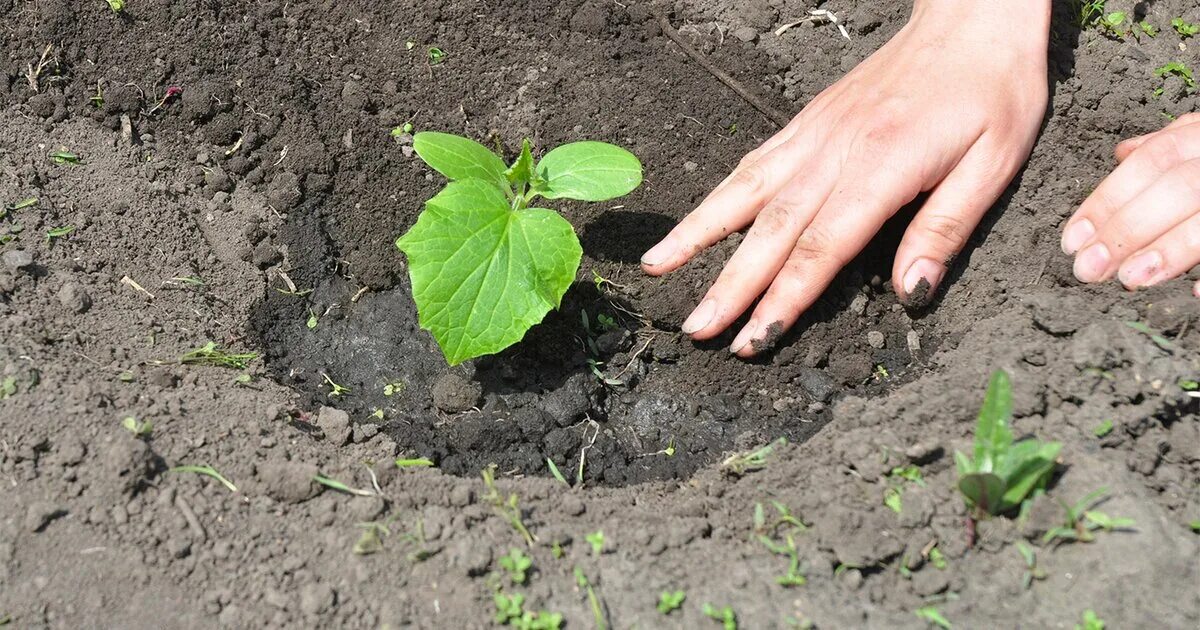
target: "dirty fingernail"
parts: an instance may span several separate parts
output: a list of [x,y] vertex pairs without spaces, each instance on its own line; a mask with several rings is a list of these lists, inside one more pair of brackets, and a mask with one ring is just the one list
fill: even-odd
[[918,258],[909,268],[903,278],[903,286],[905,295],[909,301],[914,300],[918,301],[926,299],[940,283],[945,270],[942,264],[929,258]]
[[730,347],[731,353],[737,353],[753,340],[754,336],[758,330],[758,326],[756,320],[750,320],[747,324],[739,333],[735,338]]
[[655,266],[663,264],[674,254],[675,246],[670,237],[668,237],[654,246],[641,256],[641,263],[648,266]]
[[1077,279],[1082,282],[1089,283],[1101,280],[1107,270],[1111,260],[1111,256],[1107,247],[1102,243],[1096,243],[1081,251],[1075,259],[1073,271]]
[[1157,283],[1155,278],[1162,269],[1163,261],[1162,255],[1155,251],[1151,251],[1136,255],[1122,264],[1118,272],[1118,277],[1122,284],[1130,289],[1147,286]]
[[681,331],[686,334],[692,334],[701,330],[708,326],[715,316],[717,304],[714,299],[708,298],[701,302],[694,311],[690,314],[681,327]]
[[1061,244],[1064,252],[1069,255],[1075,254],[1095,233],[1095,228],[1091,221],[1087,219],[1082,219],[1069,225],[1064,231]]

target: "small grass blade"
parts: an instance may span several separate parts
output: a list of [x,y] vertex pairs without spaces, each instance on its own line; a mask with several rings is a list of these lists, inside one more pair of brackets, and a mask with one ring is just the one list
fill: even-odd
[[203,465],[187,465],[177,466],[169,469],[168,472],[177,473],[189,472],[208,476],[214,478],[232,492],[238,492],[238,488],[228,479],[222,475],[211,466],[205,464]]
[[414,458],[408,459],[402,458],[395,461],[396,466],[402,468],[433,467],[434,463],[427,458]]
[[319,474],[313,476],[313,481],[325,486],[339,491],[358,496],[376,496],[376,492],[353,488],[339,481]]

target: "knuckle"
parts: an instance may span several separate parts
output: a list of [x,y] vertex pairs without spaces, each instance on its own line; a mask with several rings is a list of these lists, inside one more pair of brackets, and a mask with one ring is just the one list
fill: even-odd
[[731,185],[743,190],[748,194],[753,195],[761,194],[765,190],[767,182],[766,173],[764,169],[755,162],[746,166],[737,172],[732,180]]
[[1200,203],[1200,159],[1194,159],[1181,163],[1169,173],[1173,179],[1172,185],[1180,190],[1184,195],[1186,199],[1193,203]]
[[938,242],[948,254],[957,252],[966,242],[975,227],[956,215],[939,213],[931,215],[923,221],[921,228],[929,236]]
[[1191,112],[1182,115],[1177,118],[1175,122],[1179,123],[1181,125],[1188,125],[1196,122],[1200,122],[1200,112]]
[[1176,138],[1171,133],[1163,133],[1150,138],[1140,147],[1138,152],[1146,159],[1153,168],[1160,172],[1167,172],[1181,162],[1180,148]]
[[825,228],[811,224],[797,240],[796,244],[785,266],[787,270],[798,274],[812,266],[833,263],[840,267],[843,262],[836,246],[835,241]]

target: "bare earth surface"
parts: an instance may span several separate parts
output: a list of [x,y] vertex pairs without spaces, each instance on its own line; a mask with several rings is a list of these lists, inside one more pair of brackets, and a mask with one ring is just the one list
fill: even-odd
[[[1169,29],[1172,16],[1200,22],[1200,4],[1167,0],[1137,10],[1160,34],[1121,40],[1075,26],[1064,1],[1056,15],[1050,58],[1053,104],[1032,159],[953,267],[950,286],[922,313],[902,309],[886,280],[902,221],[884,232],[770,356],[748,364],[728,356],[727,338],[697,345],[678,334],[678,324],[737,245],[737,236],[665,280],[641,276],[636,259],[775,127],[662,35],[656,17],[663,13],[697,49],[783,111],[795,111],[902,27],[909,5],[825,1],[848,28],[849,42],[828,24],[772,33],[813,7],[797,0],[360,2],[131,1],[120,15],[98,0],[0,0],[0,204],[38,199],[0,218],[0,621],[16,627],[244,627],[481,628],[493,626],[495,592],[524,595],[524,610],[560,612],[569,628],[597,627],[596,613],[613,628],[718,627],[701,609],[730,606],[743,628],[925,628],[914,610],[932,605],[957,627],[1072,628],[1090,608],[1114,628],[1193,628],[1200,625],[1200,537],[1188,525],[1200,519],[1200,401],[1184,390],[1200,377],[1200,307],[1183,279],[1144,293],[1077,285],[1058,246],[1059,224],[1113,166],[1112,145],[1198,107],[1181,80],[1153,76],[1169,60],[1200,66],[1199,46]],[[562,309],[506,353],[451,370],[416,321],[403,258],[392,245],[442,183],[389,131],[409,120],[416,128],[463,133],[513,154],[524,136],[543,149],[580,138],[618,142],[643,158],[647,185],[616,204],[559,206],[582,238],[585,264]],[[1024,519],[993,518],[969,533],[951,454],[967,449],[988,374],[1003,367],[1014,379],[1017,434],[1064,443],[1056,479]],[[1095,543],[1042,544],[1069,504],[1105,487],[1104,513],[1135,520],[1129,531],[1099,532]],[[803,585],[780,586],[790,560],[761,543],[755,505],[772,521],[777,502],[808,526],[792,536]],[[533,547],[497,512],[478,473],[494,462],[500,494],[515,493]],[[206,345],[258,355],[245,369],[179,362],[182,355]],[[736,476],[719,469],[724,457],[783,438],[763,469]],[[515,547],[533,558],[526,583],[515,585],[499,561]],[[1033,546],[1039,576],[1026,588],[1019,540]],[[662,591],[686,591],[683,607],[665,616],[655,608]],[[210,477],[169,468],[208,464],[228,478],[236,493]],[[313,483],[318,473],[363,491],[359,497]],[[436,468],[396,468],[396,457],[432,459]],[[923,485],[888,474],[910,464],[920,468]],[[153,423],[142,438],[121,427],[125,417]],[[81,164],[54,164],[54,151],[74,152]],[[576,488],[549,477],[549,457]],[[598,613],[575,571],[587,576]],[[599,554],[586,536],[603,531]],[[431,65],[430,46],[447,55]]]

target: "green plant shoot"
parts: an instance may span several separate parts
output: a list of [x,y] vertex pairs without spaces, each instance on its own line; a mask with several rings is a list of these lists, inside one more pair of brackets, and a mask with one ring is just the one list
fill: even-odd
[[559,146],[535,162],[527,139],[517,160],[508,168],[496,154],[473,140],[443,133],[423,132],[415,134],[412,146],[421,159],[451,182],[427,203],[414,226],[395,243],[407,257],[421,327],[431,332],[451,366],[476,357],[496,353],[516,343],[552,309],[556,309],[575,278],[583,252],[571,224],[554,211],[529,206],[535,198],[601,201],[626,195],[642,183],[641,164],[633,154],[617,146],[598,142],[580,142]]
[[1006,371],[998,370],[992,376],[977,422],[973,459],[957,451],[955,457],[959,478],[958,487],[970,505],[985,513],[995,515],[1006,512],[1016,507],[1035,490],[1044,488],[1054,468],[1061,444],[1057,443],[1045,443],[1030,439],[1014,443],[1009,424],[1012,413],[1012,395],[1010,379]]

